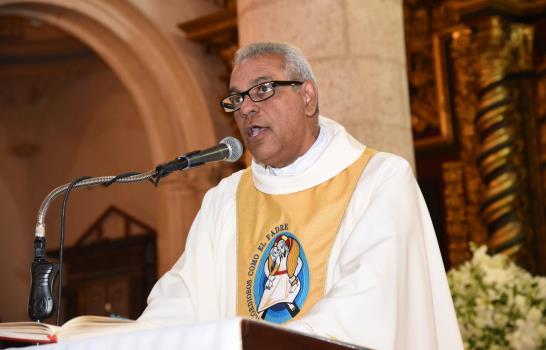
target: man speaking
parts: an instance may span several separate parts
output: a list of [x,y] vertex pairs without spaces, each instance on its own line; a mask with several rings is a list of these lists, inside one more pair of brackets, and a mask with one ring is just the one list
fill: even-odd
[[308,62],[298,50],[285,44],[271,43],[256,43],[240,49],[236,55],[227,96],[221,102],[221,106],[234,117],[244,143],[254,158],[251,166],[224,179],[206,194],[201,208],[190,230],[184,253],[175,266],[159,280],[149,296],[147,309],[139,319],[160,324],[191,323],[242,316],[283,324],[287,327],[378,349],[463,349],[450,293],[436,238],[427,209],[408,163],[398,156],[373,150],[359,143],[337,122],[319,115],[317,84]]

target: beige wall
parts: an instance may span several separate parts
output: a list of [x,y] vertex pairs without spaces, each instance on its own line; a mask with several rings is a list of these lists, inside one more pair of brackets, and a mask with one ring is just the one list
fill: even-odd
[[[33,204],[39,204],[52,187],[65,183],[84,175],[93,176],[114,175],[130,171],[140,172],[153,169],[147,136],[135,106],[125,89],[110,70],[105,66],[79,77],[76,81],[67,81],[65,86],[50,97],[47,122],[43,123],[41,133],[43,139],[47,140],[47,145],[32,164],[30,170],[34,191]],[[148,182],[139,184],[119,184],[106,188],[99,187],[77,190],[71,193],[66,228],[69,235],[65,240],[69,246],[110,204],[115,205],[153,227],[157,227],[155,206],[156,200],[156,192],[153,186]],[[49,247],[57,246],[61,196],[53,203],[47,219]]]
[[9,130],[0,124],[0,180],[0,278],[2,282],[2,288],[0,288],[0,321],[21,320],[25,319],[26,302],[28,297],[26,293],[30,276],[30,269],[33,227],[28,219],[29,195],[27,188],[29,183],[27,167],[25,162],[13,157],[6,156],[9,152],[8,136]]
[[[29,283],[29,270],[32,259],[32,240],[37,211],[43,199],[54,188],[83,175],[99,176],[116,174],[129,171],[142,171],[152,169],[152,164],[147,136],[134,104],[125,89],[109,68],[103,64],[95,62],[88,71],[72,75],[53,75],[25,77],[0,78],[0,85],[11,90],[14,98],[11,102],[4,100],[0,103],[1,116],[0,125],[3,132],[0,183],[0,192],[3,198],[0,222],[2,229],[0,237],[0,257],[7,262],[0,265],[0,270],[4,282],[11,287],[0,289],[0,318],[4,320],[23,320],[27,318],[26,311]],[[114,185],[107,189],[102,188],[80,189],[72,192],[67,210],[66,233],[66,244],[71,245],[97,218],[109,205],[115,205],[153,227],[157,227],[156,210],[157,192],[149,182],[140,184]],[[52,204],[47,216],[47,249],[58,248],[61,196]],[[16,156],[11,150],[13,146],[22,143],[37,145],[37,151],[28,157]],[[34,93],[37,97],[30,103],[27,97]]]

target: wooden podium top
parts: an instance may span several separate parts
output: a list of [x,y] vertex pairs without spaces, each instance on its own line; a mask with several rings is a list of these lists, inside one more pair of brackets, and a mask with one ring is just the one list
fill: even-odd
[[368,350],[370,349],[335,340],[320,337],[312,336],[293,331],[279,327],[272,326],[263,322],[258,322],[246,319],[243,319],[241,323],[241,333],[243,350],[279,350],[277,349],[290,350],[310,349],[317,350],[352,350],[357,349]]

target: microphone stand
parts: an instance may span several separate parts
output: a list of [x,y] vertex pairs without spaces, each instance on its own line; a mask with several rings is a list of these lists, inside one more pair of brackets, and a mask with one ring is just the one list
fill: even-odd
[[[225,137],[218,145],[202,151],[194,151],[178,157],[172,161],[158,165],[154,170],[144,173],[127,173],[114,176],[107,176],[90,178],[84,177],[67,184],[57,187],[46,196],[39,209],[35,231],[34,250],[34,259],[31,270],[31,288],[28,306],[28,313],[31,319],[39,322],[51,316],[54,308],[53,293],[53,285],[59,271],[62,278],[62,253],[64,226],[64,212],[68,194],[73,188],[88,187],[100,184],[106,186],[116,182],[126,183],[139,182],[150,180],[158,187],[160,179],[175,171],[196,167],[208,162],[222,160],[233,162],[239,159],[244,151],[240,141],[233,137]],[[66,192],[63,207],[61,222],[61,244],[59,264],[50,262],[45,259],[45,217],[51,202],[63,192]],[[60,281],[59,286],[59,291],[63,288]],[[56,323],[59,324],[59,312]],[[59,292],[59,304],[61,293]]]
[[[88,187],[99,185],[108,186],[115,182],[128,183],[139,182],[150,180],[157,185],[161,176],[158,176],[158,170],[153,170],[148,172],[140,174],[131,173],[114,176],[106,176],[84,179],[76,183],[65,184],[56,188],[49,193],[42,203],[38,212],[34,244],[34,259],[31,269],[31,276],[32,280],[28,306],[28,313],[31,319],[40,322],[52,315],[54,307],[53,292],[53,286],[60,269],[59,263],[47,261],[45,257],[45,247],[46,243],[45,234],[45,219],[47,211],[52,201],[68,189],[72,185],[73,188]],[[164,173],[163,176],[168,175]]]

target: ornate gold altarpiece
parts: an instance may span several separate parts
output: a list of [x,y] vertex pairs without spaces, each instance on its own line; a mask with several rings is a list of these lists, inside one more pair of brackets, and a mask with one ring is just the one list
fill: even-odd
[[450,264],[456,265],[468,259],[470,242],[488,245],[491,252],[501,252],[512,256],[533,272],[546,274],[546,238],[545,214],[546,162],[546,0],[507,0],[503,1],[471,0],[430,1],[408,0],[405,5],[406,31],[412,114],[416,149],[421,150],[444,144],[458,143],[458,160],[443,162],[445,221]]

